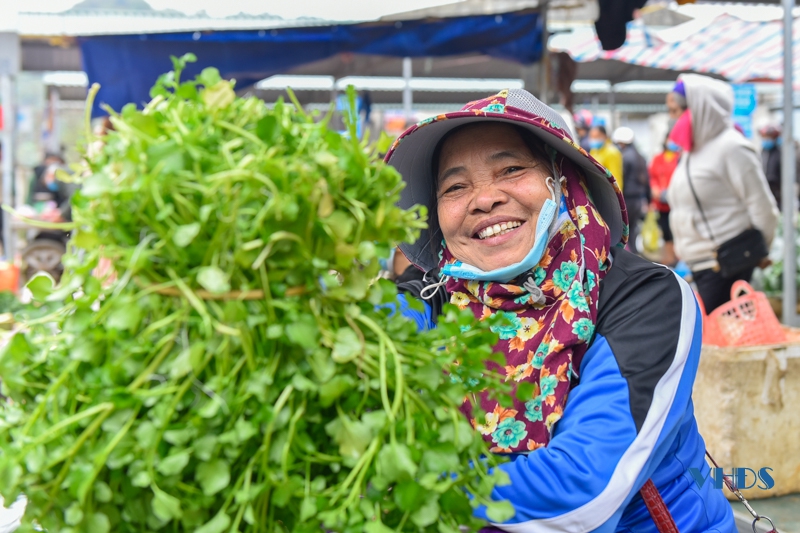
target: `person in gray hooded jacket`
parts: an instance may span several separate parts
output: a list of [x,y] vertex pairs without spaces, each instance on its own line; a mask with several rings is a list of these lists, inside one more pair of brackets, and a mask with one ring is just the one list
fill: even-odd
[[737,279],[750,280],[752,268],[730,279],[722,276],[715,258],[715,250],[723,243],[750,228],[760,230],[768,245],[773,239],[779,215],[776,203],[770,191],[759,159],[751,142],[735,129],[732,120],[733,92],[730,84],[701,75],[687,74],[681,76],[674,92],[666,100],[677,121],[670,138],[683,145],[684,154],[672,178],[667,194],[671,212],[670,222],[677,256],[688,264],[707,312],[712,311],[730,299],[730,289]]

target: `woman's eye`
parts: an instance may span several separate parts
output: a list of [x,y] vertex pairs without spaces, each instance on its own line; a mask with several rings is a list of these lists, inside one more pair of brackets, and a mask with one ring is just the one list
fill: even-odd
[[524,170],[524,167],[518,166],[512,166],[504,169],[504,173],[507,174],[514,174]]
[[464,189],[463,185],[459,184],[455,184],[448,187],[448,188],[444,190],[443,194],[446,194],[458,191]]

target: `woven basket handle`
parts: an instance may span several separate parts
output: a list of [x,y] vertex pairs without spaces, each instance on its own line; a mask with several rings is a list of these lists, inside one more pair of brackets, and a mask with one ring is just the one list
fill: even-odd
[[753,288],[747,281],[742,280],[738,280],[732,285],[731,292],[731,299],[737,298],[743,295],[751,294],[756,292]]

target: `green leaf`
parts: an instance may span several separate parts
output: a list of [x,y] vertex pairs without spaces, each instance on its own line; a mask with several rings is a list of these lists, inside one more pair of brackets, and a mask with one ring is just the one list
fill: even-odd
[[320,405],[323,407],[328,407],[343,394],[354,387],[355,381],[350,375],[344,374],[334,376],[331,380],[319,387],[319,393]]
[[227,529],[230,525],[231,521],[230,517],[225,512],[221,511],[209,521],[202,526],[196,529],[194,533],[221,533]]
[[223,459],[215,459],[197,466],[196,477],[204,493],[208,496],[215,494],[225,488],[230,484],[230,468],[227,461]]
[[55,285],[55,281],[48,273],[40,272],[33,277],[25,286],[31,291],[34,300],[42,302],[50,295]]
[[201,98],[210,110],[217,110],[227,107],[233,103],[236,97],[235,93],[230,82],[222,80],[215,85],[208,87],[201,91]]
[[222,270],[215,266],[205,266],[207,267],[202,267],[198,270],[197,279],[198,283],[204,288],[210,292],[216,294],[221,294],[229,292],[231,289],[229,278]]
[[449,443],[433,444],[430,449],[423,451],[422,464],[428,472],[459,472],[461,463],[455,446]]
[[192,445],[195,457],[202,461],[206,461],[210,460],[214,453],[217,441],[217,437],[213,435],[206,435],[193,441]]
[[141,319],[142,313],[140,308],[134,304],[119,307],[111,311],[106,319],[106,326],[110,329],[122,331],[133,331],[138,325]]
[[222,79],[219,72],[216,68],[212,67],[208,67],[203,69],[197,77],[197,82],[206,87],[211,87],[219,83]]
[[86,522],[86,531],[89,531],[93,533],[108,533],[110,530],[110,522],[108,517],[102,513],[92,513]]
[[162,475],[169,476],[179,474],[184,469],[188,463],[190,458],[190,452],[184,450],[171,455],[159,461],[156,468]]
[[367,522],[364,526],[364,533],[394,533],[394,530],[386,526],[378,518],[378,520]]
[[339,328],[336,333],[335,340],[332,352],[332,357],[335,362],[340,363],[346,363],[351,361],[362,352],[362,346],[358,337],[352,329],[348,328]]
[[530,400],[534,397],[536,386],[534,383],[528,382],[522,382],[518,384],[516,394],[517,399],[523,402]]
[[395,501],[400,509],[407,512],[417,509],[423,505],[428,495],[428,491],[414,481],[410,480],[399,484],[395,487],[393,492]]
[[438,520],[440,511],[437,499],[433,498],[429,498],[421,507],[411,514],[411,519],[414,524],[422,528],[426,527],[434,523]]
[[301,505],[300,520],[305,521],[317,514],[317,508],[316,499],[309,497],[305,497]]
[[342,456],[354,459],[360,458],[369,443],[372,436],[369,426],[362,422],[358,421],[345,420],[339,417],[325,425],[325,432],[332,437],[335,443],[339,444],[339,451]]
[[295,322],[286,326],[286,332],[287,336],[293,343],[306,348],[312,349],[318,346],[318,341],[319,331],[315,319],[310,315],[301,315]]
[[153,512],[156,517],[163,521],[168,521],[172,519],[180,519],[182,516],[182,511],[180,501],[176,498],[157,488],[153,487],[154,497],[151,503]]
[[178,247],[183,248],[187,247],[195,238],[198,234],[201,228],[199,221],[185,225],[177,226],[173,235],[173,241]]
[[453,443],[459,451],[463,451],[471,444],[476,437],[474,430],[466,420],[459,419],[456,427],[453,423],[446,424],[441,427],[439,435],[439,441]]
[[502,523],[507,521],[514,517],[515,511],[512,504],[506,500],[501,501],[493,501],[487,504],[487,511],[486,509],[487,516],[492,523]]
[[401,481],[405,481],[414,477],[417,471],[418,467],[416,463],[411,456],[411,452],[405,444],[395,443],[382,447],[378,455],[378,467],[381,474],[388,482]]
[[84,514],[78,502],[73,502],[64,512],[64,520],[67,524],[72,526],[77,525],[83,520]]
[[102,503],[106,503],[110,502],[113,498],[113,494],[108,484],[97,479],[94,483],[94,496],[95,500]]

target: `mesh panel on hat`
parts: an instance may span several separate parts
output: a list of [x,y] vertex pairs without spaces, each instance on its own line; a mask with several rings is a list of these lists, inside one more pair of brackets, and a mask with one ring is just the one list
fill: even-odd
[[557,113],[551,108],[543,103],[527,91],[519,89],[513,89],[508,92],[506,105],[517,108],[542,117],[552,123],[557,125],[566,135],[572,138],[568,127],[562,116]]

